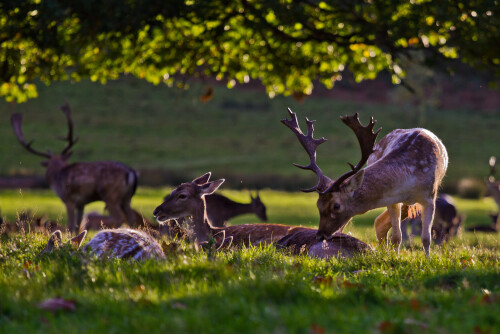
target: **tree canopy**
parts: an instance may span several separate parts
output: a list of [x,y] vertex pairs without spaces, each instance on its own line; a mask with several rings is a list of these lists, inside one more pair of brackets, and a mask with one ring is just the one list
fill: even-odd
[[403,60],[411,59],[413,51],[422,50],[428,63],[444,58],[456,58],[475,68],[488,71],[496,76],[500,75],[500,14],[497,0],[346,0],[326,1],[304,0],[217,0],[207,1],[185,0],[3,0],[0,4],[0,95],[9,101],[21,102],[37,96],[36,83],[66,80],[78,81],[83,78],[104,82],[129,74],[156,84],[162,83],[173,84],[179,76],[212,76],[226,81],[229,87],[254,79],[262,82],[271,97],[277,94],[310,94],[317,80],[329,88],[342,78],[343,72],[348,69],[357,81],[375,78],[382,70],[391,73],[394,83],[400,83],[404,76]]

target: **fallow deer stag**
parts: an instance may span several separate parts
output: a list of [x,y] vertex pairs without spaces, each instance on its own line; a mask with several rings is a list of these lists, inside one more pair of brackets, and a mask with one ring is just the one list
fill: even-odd
[[[341,117],[342,122],[354,131],[361,148],[361,160],[354,166],[348,163],[352,169],[333,181],[324,174],[316,162],[316,148],[326,140],[325,138],[313,139],[314,123],[306,118],[307,134],[303,134],[299,126],[296,114],[288,109],[291,119],[281,120],[297,137],[309,156],[310,162],[308,166],[294,165],[300,168],[313,171],[318,177],[318,185],[303,191],[308,192],[318,191],[317,205],[320,215],[319,229],[317,235],[318,240],[323,240],[342,228],[355,216],[372,209],[386,206],[390,215],[392,228],[392,243],[398,252],[401,241],[400,219],[402,203],[409,204],[419,203],[422,207],[423,228],[421,237],[425,254],[429,254],[431,238],[431,228],[434,215],[436,194],[447,169],[448,159],[445,147],[436,135],[427,130],[419,128],[411,129],[396,129],[385,136],[375,145],[376,138],[381,129],[373,132],[375,122],[372,117],[367,127],[361,125],[358,114]],[[377,236],[379,240],[387,242],[387,234]],[[366,168],[361,169],[366,162]]]
[[219,248],[225,245],[242,245],[266,243],[276,243],[281,247],[291,248],[293,253],[309,252],[309,255],[318,257],[343,256],[350,256],[368,249],[367,245],[359,240],[341,233],[334,234],[331,239],[323,241],[317,241],[315,237],[317,230],[305,227],[276,224],[246,224],[223,227],[213,227],[208,218],[205,197],[216,191],[224,181],[224,179],[208,182],[212,174],[208,173],[190,182],[184,183],[174,189],[161,205],[154,210],[153,214],[160,223],[164,223],[168,220],[191,216],[192,220],[188,229],[188,236],[197,248],[206,244],[212,236],[217,240]]
[[[105,230],[99,232],[84,246],[83,251],[100,258],[116,258],[136,260],[157,259],[164,259],[165,255],[161,247],[153,237],[142,231],[135,230],[124,228]],[[60,230],[56,230],[51,236],[46,247],[42,250],[41,254],[51,252],[62,244],[62,234]],[[88,231],[85,230],[69,241],[75,250],[79,249]]]
[[60,108],[66,116],[68,127],[68,135],[62,139],[68,143],[59,155],[49,152],[45,153],[32,148],[33,141],[27,143],[22,132],[22,114],[16,113],[12,115],[11,122],[17,139],[26,150],[48,160],[41,162],[46,168],[46,178],[50,186],[65,204],[68,218],[68,227],[71,233],[77,232],[82,219],[84,206],[88,203],[101,200],[105,202],[112,217],[120,222],[127,221],[132,225],[134,221],[134,215],[130,205],[131,199],[135,192],[137,185],[137,175],[135,171],[122,163],[110,161],[86,162],[68,164],[67,161],[72,154],[71,149],[78,140],[73,134],[73,123],[69,106],[66,104]]

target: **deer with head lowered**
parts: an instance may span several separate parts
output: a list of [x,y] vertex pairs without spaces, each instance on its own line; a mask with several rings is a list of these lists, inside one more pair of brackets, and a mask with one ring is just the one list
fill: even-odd
[[[425,129],[420,128],[408,129],[395,129],[375,144],[380,129],[373,133],[375,122],[372,117],[367,127],[360,124],[358,113],[340,118],[355,133],[361,149],[361,160],[355,165],[349,164],[352,169],[333,181],[324,174],[316,162],[316,148],[326,140],[325,138],[313,139],[314,121],[310,121],[306,118],[307,134],[303,134],[299,126],[296,114],[288,109],[291,119],[281,120],[297,137],[309,156],[310,162],[308,166],[294,165],[300,168],[313,171],[318,177],[318,185],[303,191],[308,192],[318,191],[319,196],[317,203],[320,219],[317,237],[320,241],[340,230],[355,216],[376,208],[387,206],[392,228],[392,244],[398,252],[401,241],[401,205],[419,203],[422,207],[422,217],[423,225],[421,237],[425,254],[429,254],[431,238],[431,230],[438,188],[446,172],[448,161],[448,157],[445,147],[437,136]],[[387,242],[387,231],[376,235],[381,242]],[[366,168],[362,168],[366,162]]]
[[219,248],[225,245],[242,245],[266,243],[275,243],[280,247],[288,248],[294,253],[308,252],[310,256],[320,257],[341,256],[348,257],[366,250],[368,246],[359,240],[348,235],[337,233],[328,240],[319,242],[315,239],[316,230],[311,228],[278,224],[245,224],[232,226],[218,227],[212,226],[207,215],[207,206],[204,198],[216,191],[224,181],[224,179],[209,182],[211,172],[189,182],[183,183],[175,189],[166,197],[164,202],[154,210],[153,214],[160,223],[164,223],[168,220],[192,216],[192,221],[188,221],[188,235],[191,242],[198,248],[207,244],[212,236],[216,238]]
[[73,123],[69,106],[66,104],[60,108],[66,116],[68,127],[68,134],[63,140],[68,142],[60,154],[55,154],[49,151],[45,153],[34,149],[31,142],[26,142],[22,130],[22,114],[16,113],[12,115],[11,122],[17,139],[26,150],[45,159],[41,164],[46,167],[46,178],[50,186],[65,204],[68,218],[68,227],[71,233],[77,232],[83,216],[84,205],[94,201],[105,201],[111,216],[119,222],[127,221],[132,225],[134,221],[134,215],[130,205],[131,199],[135,192],[137,185],[137,175],[135,171],[122,163],[110,161],[84,162],[68,164],[68,160],[72,154],[71,150],[78,139],[73,136]]

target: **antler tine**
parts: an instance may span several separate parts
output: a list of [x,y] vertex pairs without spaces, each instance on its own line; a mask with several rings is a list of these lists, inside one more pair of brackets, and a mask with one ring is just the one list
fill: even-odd
[[380,127],[376,132],[372,132],[376,122],[371,116],[368,126],[363,126],[360,121],[358,112],[353,115],[341,117],[342,122],[351,128],[355,133],[360,145],[362,155],[360,161],[354,166],[350,163],[348,163],[351,168],[351,170],[341,176],[330,185],[323,193],[338,190],[340,186],[345,180],[358,172],[366,162],[373,151],[376,139],[381,129]]
[[66,115],[68,127],[68,133],[66,137],[59,138],[69,143],[66,146],[63,150],[61,154],[67,154],[68,152],[72,147],[77,142],[79,138],[78,137],[74,138],[73,135],[73,122],[71,116],[71,111],[68,103],[66,103],[66,104],[60,107],[60,108],[65,115]]
[[41,156],[48,159],[51,157],[51,154],[38,151],[32,148],[33,140],[28,143],[27,143],[22,132],[22,118],[23,118],[22,114],[18,113],[14,113],[11,117],[11,123],[16,137],[23,147],[28,151],[36,155]]
[[311,188],[301,190],[305,192],[310,192],[323,189],[331,180],[328,177],[324,175],[322,171],[316,162],[316,148],[327,140],[323,137],[316,139],[313,138],[314,126],[314,120],[311,121],[306,118],[307,130],[307,135],[303,134],[298,123],[296,114],[289,108],[287,109],[292,119],[285,119],[280,121],[289,128],[297,137],[307,153],[309,155],[310,161],[309,165],[305,166],[293,163],[293,165],[299,168],[313,171],[318,177],[318,181],[317,185]]

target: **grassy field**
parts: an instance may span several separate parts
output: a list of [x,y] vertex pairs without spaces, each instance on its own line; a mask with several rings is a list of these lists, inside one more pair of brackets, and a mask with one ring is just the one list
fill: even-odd
[[[65,247],[49,255],[38,256],[49,236],[33,234],[0,235],[0,333],[119,333],[130,332],[205,333],[500,333],[500,246],[498,236],[463,232],[442,247],[432,246],[431,257],[425,258],[418,239],[403,248],[399,255],[377,246],[372,223],[380,209],[355,218],[344,231],[370,244],[374,250],[351,260],[339,259],[321,260],[289,255],[272,247],[252,247],[211,254],[197,253],[186,243],[170,248],[166,260],[135,263],[119,260],[101,261]],[[271,100],[257,90],[231,91],[216,86],[213,101],[203,105],[198,99],[206,87],[198,84],[190,92],[152,86],[135,80],[124,79],[102,86],[85,82],[76,85],[58,84],[40,88],[40,98],[21,105],[0,104],[0,175],[43,173],[39,158],[26,153],[15,140],[8,118],[11,112],[22,111],[25,115],[24,133],[27,139],[35,139],[35,147],[56,149],[64,146],[53,137],[65,134],[65,121],[58,108],[65,100],[71,104],[79,140],[72,160],[119,160],[143,171],[141,179],[159,187],[139,187],[131,205],[148,218],[172,186],[211,170],[214,178],[227,178],[222,193],[238,201],[249,201],[249,192],[234,188],[263,188],[259,193],[268,209],[269,222],[317,227],[316,194],[270,190],[274,188],[298,189],[316,182],[314,177],[291,166],[292,162],[306,163],[306,155],[293,135],[280,122],[289,106],[303,118],[317,119],[316,137],[325,136],[329,139],[319,150],[319,164],[332,177],[344,171],[348,161],[354,162],[360,156],[354,135],[338,121],[338,116],[358,111],[365,123],[372,114],[383,128],[382,135],[395,128],[417,126],[413,107],[372,105],[315,98],[300,104],[289,98],[281,97]],[[463,178],[483,179],[488,171],[487,162],[490,155],[499,155],[500,119],[497,113],[485,113],[469,110],[429,110],[424,125],[442,138],[451,157],[445,187],[450,190]],[[62,202],[49,190],[0,190],[0,208],[3,219],[12,222],[23,210],[65,224],[66,216]],[[491,198],[476,200],[456,198],[458,210],[467,216],[465,226],[489,223],[488,213],[496,210]],[[65,299],[68,310],[52,311],[41,309],[39,303],[57,297]],[[256,222],[255,216],[243,216],[231,222],[237,224]],[[86,212],[103,210],[103,202],[86,206]]]
[[[199,99],[207,86],[198,83],[187,91],[152,85],[139,81],[125,78],[105,85],[87,82],[75,84],[54,84],[48,87],[40,86],[40,98],[21,105],[11,105],[0,101],[0,175],[43,173],[39,158],[27,152],[17,143],[11,128],[9,118],[12,111],[25,113],[24,130],[27,140],[34,139],[36,148],[58,150],[64,146],[54,136],[66,134],[65,120],[58,107],[67,101],[72,107],[76,130],[80,138],[71,161],[104,160],[117,160],[148,172],[142,173],[142,180],[149,185],[175,184],[212,170],[214,177],[225,177],[227,184],[234,188],[254,187],[296,190],[315,181],[313,176],[292,166],[293,162],[306,163],[307,156],[292,133],[278,121],[287,116],[286,107],[292,107],[302,121],[305,116],[316,120],[316,137],[324,136],[329,140],[318,149],[318,161],[324,171],[333,178],[346,170],[348,160],[355,163],[360,155],[354,134],[338,120],[340,115],[359,112],[362,122],[366,123],[372,114],[382,128],[381,136],[394,129],[421,126],[417,123],[416,108],[410,106],[382,105],[341,101],[315,97],[300,103],[288,97],[269,98],[259,90],[230,90],[216,85],[213,99],[204,105]],[[441,137],[449,152],[450,162],[445,184],[452,188],[461,178],[475,178],[482,181],[488,172],[487,159],[492,155],[500,155],[498,144],[500,140],[500,118],[498,113],[463,110],[428,110],[424,126]]]
[[[425,258],[417,240],[412,246],[404,247],[399,254],[377,247],[372,226],[376,211],[354,219],[346,231],[372,245],[374,251],[350,260],[338,259],[321,260],[289,255],[272,247],[251,247],[212,254],[196,253],[187,243],[171,249],[166,260],[137,263],[118,260],[101,261],[65,247],[49,255],[37,256],[47,241],[47,236],[32,234],[0,235],[0,333],[118,333],[131,332],[206,333],[443,333],[498,333],[500,329],[500,247],[498,235],[484,235],[464,232],[442,247],[433,246],[430,258]],[[275,222],[316,226],[315,195],[264,190],[260,195],[267,206],[270,221]],[[47,190],[35,191],[1,191],[3,216],[9,220],[24,208],[63,221],[65,216],[59,199]],[[457,199],[460,212],[467,214],[467,224],[486,222],[487,213],[495,208],[490,198],[478,201]],[[139,188],[132,206],[148,215],[170,189]],[[50,311],[39,307],[41,302],[57,297],[65,299],[68,310]],[[226,195],[242,201],[248,199],[248,192],[225,190]],[[243,216],[232,223],[255,222],[255,216]],[[103,206],[93,205],[87,210],[101,210]]]

